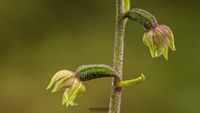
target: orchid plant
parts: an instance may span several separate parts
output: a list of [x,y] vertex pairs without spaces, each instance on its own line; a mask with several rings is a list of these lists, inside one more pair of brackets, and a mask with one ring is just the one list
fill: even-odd
[[72,106],[79,105],[73,100],[78,96],[84,93],[86,89],[83,82],[104,77],[111,77],[113,78],[111,95],[110,98],[109,113],[120,113],[121,98],[122,90],[125,86],[132,84],[136,84],[144,81],[145,77],[143,74],[137,78],[129,80],[123,80],[122,75],[123,59],[124,51],[124,38],[125,26],[128,19],[133,21],[141,25],[144,29],[143,42],[149,49],[151,57],[155,58],[163,55],[166,60],[168,60],[168,50],[170,49],[175,52],[174,38],[172,30],[166,25],[158,24],[158,22],[154,15],[147,11],[139,8],[134,8],[130,9],[130,0],[116,0],[116,19],[115,34],[113,66],[102,64],[90,64],[79,66],[75,71],[63,70],[57,72],[52,78],[50,83],[46,89],[50,89],[54,85],[52,92],[56,92],[59,91],[64,90],[63,98],[62,100],[62,104],[67,106]]

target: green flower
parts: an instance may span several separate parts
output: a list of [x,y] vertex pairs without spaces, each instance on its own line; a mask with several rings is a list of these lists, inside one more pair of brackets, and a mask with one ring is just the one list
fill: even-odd
[[103,77],[114,77],[118,78],[118,77],[116,74],[115,75],[113,70],[110,66],[102,64],[90,64],[86,65],[83,65],[78,67],[75,72],[72,72],[68,70],[63,70],[59,71],[55,74],[53,76],[50,83],[46,89],[50,89],[53,85],[54,87],[51,93],[59,91],[64,90],[62,104],[67,106],[73,106],[77,105],[74,101],[76,97],[82,94],[86,91],[86,89],[83,83],[85,81]]
[[62,90],[65,90],[63,95],[63,99],[62,103],[64,106],[64,103],[67,107],[71,105],[72,106],[78,105],[74,102],[74,101],[76,97],[84,93],[85,91],[85,87],[81,81],[74,75],[76,74],[72,72],[67,70],[62,70],[58,72],[52,77],[52,78],[50,83],[46,89],[50,89],[54,84],[54,87],[52,91],[52,93],[55,92]]
[[174,36],[171,30],[168,26],[164,25],[161,25],[157,24],[153,26],[144,33],[143,40],[144,44],[149,47],[149,48],[152,58],[155,58],[161,56],[162,54],[167,61],[168,59],[168,48],[172,50],[173,51],[177,50],[175,49],[174,40]]
[[[83,83],[85,81],[93,80],[99,78],[108,77],[112,77],[118,79],[116,80],[120,80],[118,74],[115,73],[112,67],[104,64],[89,64],[87,65],[83,65],[78,67],[75,72],[67,71],[69,70],[63,70],[59,71],[55,74],[53,76],[50,83],[46,89],[48,90],[49,89],[53,86],[54,86],[52,93],[59,91],[64,90],[62,104],[67,106],[73,106],[77,105],[74,101],[76,97],[82,94],[86,91],[86,89]],[[136,84],[142,82],[145,78],[143,74],[141,76],[135,79],[120,81],[118,85],[115,86],[121,88],[127,86],[131,84]]]

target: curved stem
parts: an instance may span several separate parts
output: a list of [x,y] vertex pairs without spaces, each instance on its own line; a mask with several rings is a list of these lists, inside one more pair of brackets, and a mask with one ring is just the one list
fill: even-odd
[[[125,20],[124,16],[125,12],[125,4],[124,0],[116,0],[116,17],[115,34],[114,51],[113,64],[113,68],[116,73],[118,73],[120,80],[121,81],[122,81],[123,75],[122,76],[123,62],[124,44],[124,39],[125,23],[126,23]],[[120,113],[121,99],[122,92],[122,88],[116,87],[116,84],[120,81],[118,81],[115,79],[113,79],[112,86],[112,90],[110,98],[109,113]]]

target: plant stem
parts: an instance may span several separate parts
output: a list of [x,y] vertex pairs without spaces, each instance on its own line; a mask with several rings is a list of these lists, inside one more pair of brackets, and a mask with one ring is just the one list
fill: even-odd
[[[123,67],[123,62],[124,44],[124,39],[125,23],[126,23],[124,18],[125,10],[124,4],[124,0],[116,0],[116,20],[115,31],[114,48],[113,66],[114,71],[119,74],[120,81],[123,79],[122,71]],[[116,85],[119,81],[118,81],[115,79],[113,79],[112,86],[112,90],[110,98],[109,113],[120,113],[121,102],[122,88],[120,88],[116,87]]]

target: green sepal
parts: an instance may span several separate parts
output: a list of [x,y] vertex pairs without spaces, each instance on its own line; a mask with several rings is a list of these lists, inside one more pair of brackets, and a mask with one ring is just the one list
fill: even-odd
[[154,45],[153,38],[150,37],[153,37],[153,32],[147,32],[145,33],[144,34],[143,38],[143,42],[147,47],[148,45],[151,56],[152,57],[154,58],[156,56],[155,53],[155,49]]
[[54,93],[54,92],[62,90],[68,88],[72,86],[75,80],[76,79],[78,78],[72,77],[65,77],[61,79],[56,82],[54,88],[53,87],[52,93]]
[[54,92],[59,91],[60,87],[67,78],[68,77],[65,77],[61,79],[56,82],[54,87],[52,91],[53,94]]
[[53,84],[57,82],[59,80],[63,78],[67,78],[75,75],[74,74],[74,73],[70,71],[66,70],[63,70],[59,71],[55,74],[53,76],[50,83],[47,87],[46,89],[48,90],[49,89],[53,86]]
[[66,89],[63,95],[63,99],[62,104],[64,105],[65,103],[66,107],[67,107],[71,105],[72,106],[78,105],[78,104],[74,102],[75,98],[81,93],[79,92],[82,92],[83,85],[82,82],[77,79],[73,82],[75,83],[68,89]]

